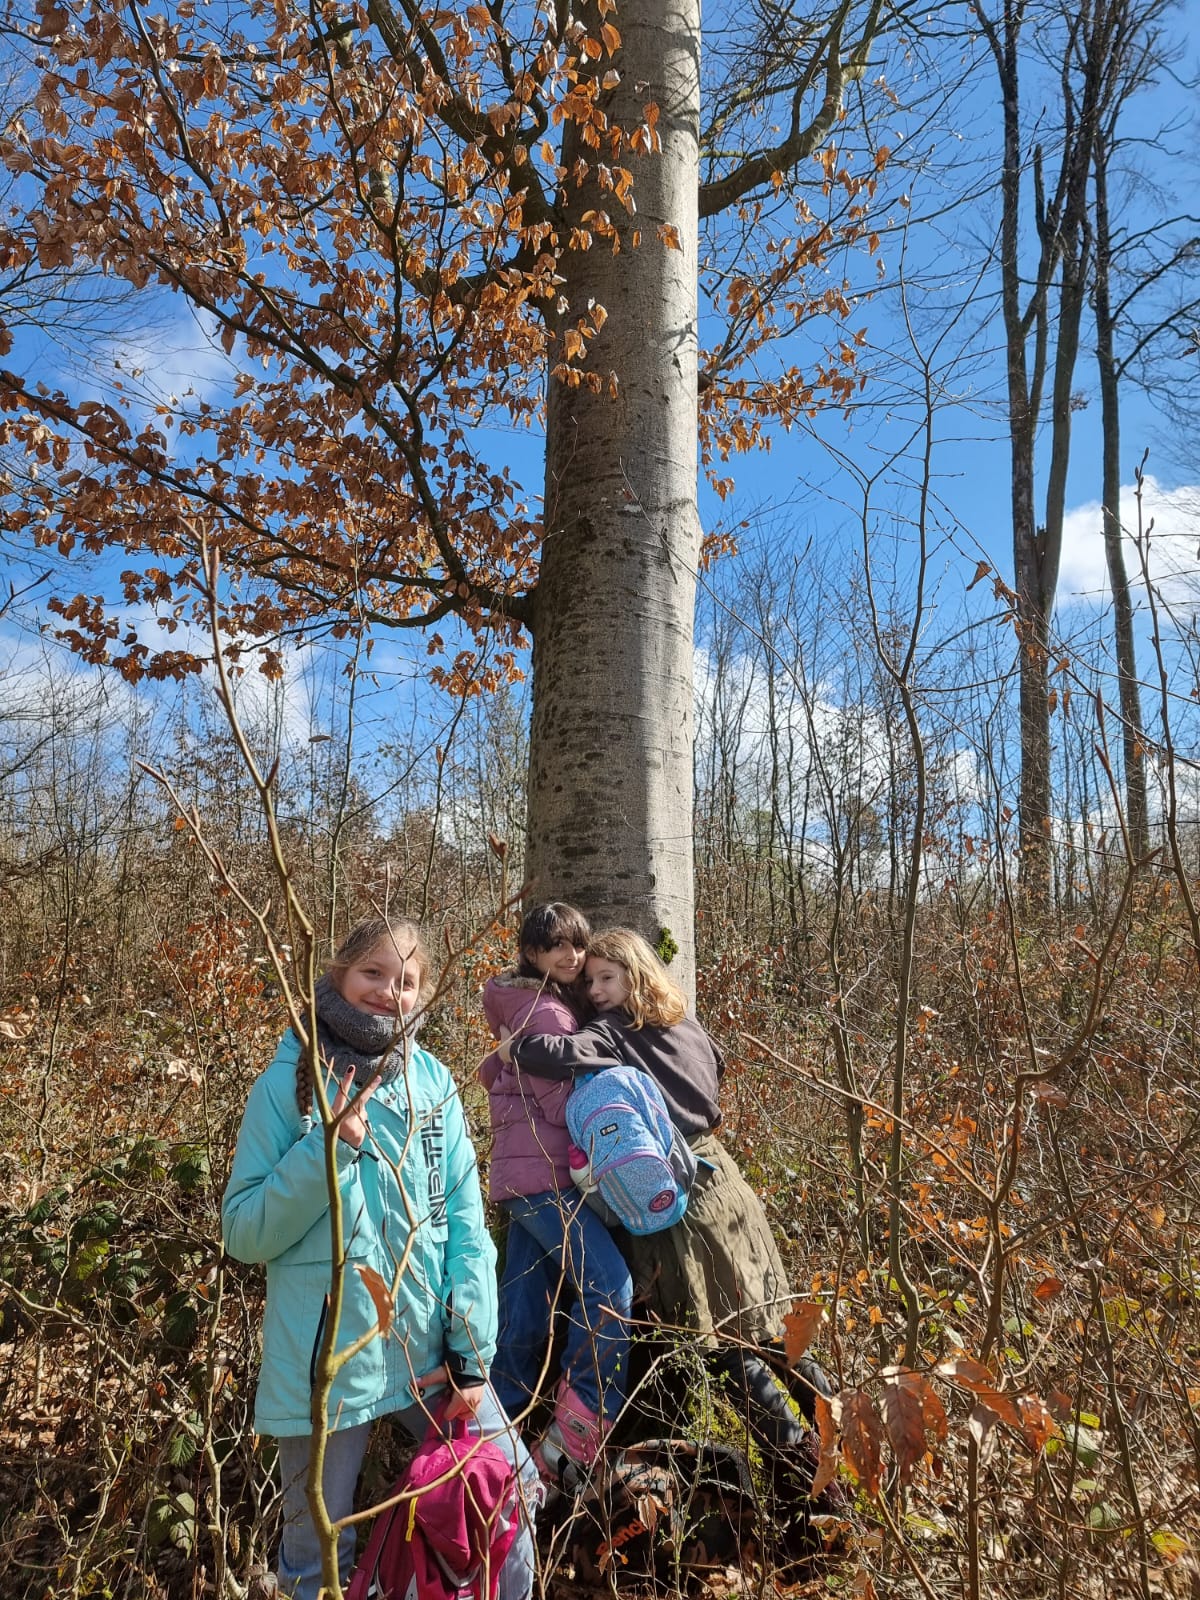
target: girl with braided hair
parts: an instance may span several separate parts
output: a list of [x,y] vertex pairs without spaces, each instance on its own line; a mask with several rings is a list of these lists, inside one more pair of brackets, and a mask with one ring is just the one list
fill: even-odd
[[[533,1577],[532,1513],[540,1497],[537,1472],[487,1383],[497,1328],[495,1252],[485,1224],[476,1163],[457,1089],[446,1066],[415,1042],[419,1008],[430,992],[430,960],[417,925],[374,917],[356,927],[340,947],[315,990],[318,1058],[330,1079],[345,1258],[337,1349],[369,1336],[337,1375],[328,1404],[323,1491],[331,1521],[349,1517],[372,1420],[392,1414],[417,1440],[425,1436],[432,1413],[444,1424],[462,1416],[508,1451],[521,1480],[527,1513],[500,1575],[499,1600],[529,1600]],[[314,1106],[310,1051],[290,1029],[270,1065],[250,1090],[222,1208],[224,1242],[231,1256],[267,1267],[267,1297],[254,1424],[277,1440],[285,1522],[278,1562],[280,1590],[296,1600],[316,1600],[322,1582],[320,1544],[306,1497],[312,1426],[312,1388],[333,1271],[325,1130]],[[366,1283],[372,1272],[392,1287],[394,1307],[390,1331],[370,1337],[379,1317]],[[352,1564],[355,1538],[352,1525],[341,1530],[338,1556],[343,1582]]]

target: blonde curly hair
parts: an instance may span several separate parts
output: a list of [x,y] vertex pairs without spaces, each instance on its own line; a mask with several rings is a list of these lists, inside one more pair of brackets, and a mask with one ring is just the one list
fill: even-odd
[[630,992],[624,1004],[636,1029],[646,1025],[669,1027],[683,1020],[686,1013],[686,1002],[684,996],[651,946],[639,933],[627,928],[613,928],[593,935],[587,946],[587,956],[606,960],[620,966],[625,972]]

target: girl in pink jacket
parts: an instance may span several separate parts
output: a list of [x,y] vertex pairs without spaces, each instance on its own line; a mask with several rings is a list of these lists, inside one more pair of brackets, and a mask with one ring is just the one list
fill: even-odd
[[[570,1174],[565,1106],[572,1084],[528,1074],[493,1053],[481,1064],[480,1077],[488,1091],[493,1135],[489,1193],[509,1217],[505,1260],[499,1288],[499,1334],[490,1379],[503,1407],[514,1419],[525,1415],[543,1387],[554,1311],[562,1306],[569,1318],[566,1348],[550,1426],[532,1453],[549,1484],[563,1487],[574,1470],[590,1468],[624,1400],[632,1295],[631,1275],[621,1252],[596,1213],[586,1205]],[[484,993],[485,1013],[497,1040],[503,1027],[515,1035],[572,1033],[580,1026],[582,1003],[574,986],[583,969],[590,928],[580,912],[560,902],[534,907],[523,920],[517,969],[489,980]]]

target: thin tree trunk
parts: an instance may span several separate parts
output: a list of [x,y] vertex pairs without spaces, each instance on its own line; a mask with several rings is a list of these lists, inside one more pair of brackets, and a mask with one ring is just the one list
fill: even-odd
[[[1034,482],[1035,426],[1044,360],[1044,296],[1037,298],[1029,316],[1022,313],[1020,239],[1022,169],[1019,44],[1025,10],[1018,0],[1005,0],[1000,24],[992,24],[976,6],[994,52],[1002,98],[1003,132],[1001,247],[1001,291],[1006,340],[1006,369],[1010,438],[1010,498],[1019,648],[1018,662],[1021,771],[1018,813],[1021,887],[1032,904],[1046,903],[1049,891],[1050,741],[1048,698],[1048,613],[1042,588],[1041,559],[1044,532],[1036,526]],[[1032,393],[1025,344],[1031,323],[1036,339]]]
[[1094,154],[1096,253],[1094,310],[1102,421],[1103,533],[1108,577],[1113,600],[1127,828],[1129,846],[1136,860],[1147,855],[1149,839],[1144,730],[1137,673],[1132,594],[1124,559],[1120,513],[1121,444],[1119,390],[1110,295],[1111,240],[1107,188],[1107,140],[1098,135]]
[[[1020,42],[1026,14],[1023,0],[1004,0],[999,17],[993,20],[976,0],[973,8],[991,48],[997,71],[1003,110],[1002,210],[1000,256],[1011,449],[1011,503],[1019,648],[1021,779],[1019,804],[1020,884],[1028,907],[1048,904],[1051,872],[1051,818],[1050,631],[1059,571],[1071,429],[1072,386],[1089,265],[1090,236],[1087,225],[1087,183],[1103,77],[1102,37],[1107,15],[1094,16],[1086,0],[1063,14],[1063,118],[1059,164],[1052,191],[1046,192],[1041,147],[1032,150],[1033,219],[1040,244],[1032,272],[1021,261],[1022,196],[1025,171],[1019,85]],[[1055,335],[1050,449],[1044,525],[1036,526],[1034,512],[1035,445],[1050,338],[1050,297],[1060,270]],[[1084,77],[1076,87],[1080,63]]]

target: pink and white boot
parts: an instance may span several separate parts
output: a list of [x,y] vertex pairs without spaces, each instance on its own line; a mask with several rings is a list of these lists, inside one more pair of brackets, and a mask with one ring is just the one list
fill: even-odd
[[531,1454],[539,1473],[549,1489],[574,1494],[589,1474],[601,1453],[610,1426],[590,1409],[564,1379],[559,1384],[553,1418],[544,1435],[533,1447]]

